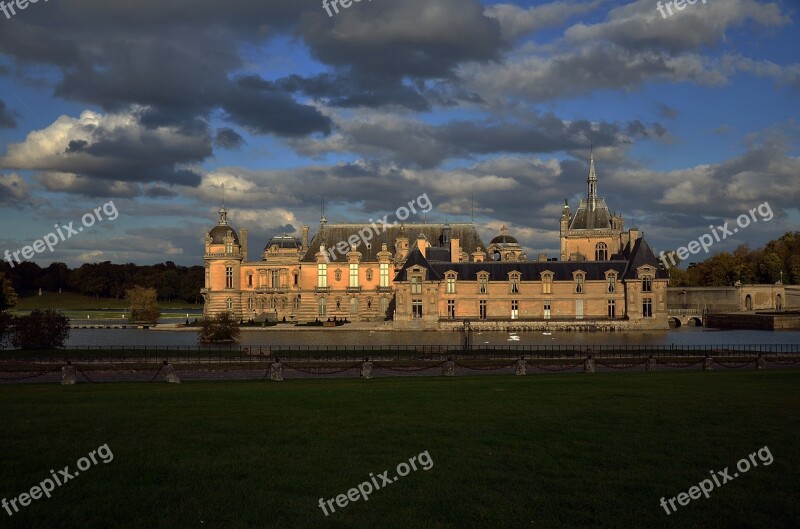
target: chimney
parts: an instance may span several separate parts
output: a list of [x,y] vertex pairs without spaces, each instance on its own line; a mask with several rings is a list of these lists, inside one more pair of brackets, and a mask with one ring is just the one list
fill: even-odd
[[423,233],[420,233],[417,239],[417,246],[423,257],[427,258],[427,254],[428,242]]
[[459,262],[461,259],[460,238],[450,238],[450,253],[452,262]]
[[247,261],[248,236],[248,230],[245,226],[240,229],[240,234],[241,252],[243,257],[243,261]]
[[309,233],[309,226],[305,225],[303,225],[301,229],[302,231],[302,244],[303,250],[307,250],[309,243],[308,239]]

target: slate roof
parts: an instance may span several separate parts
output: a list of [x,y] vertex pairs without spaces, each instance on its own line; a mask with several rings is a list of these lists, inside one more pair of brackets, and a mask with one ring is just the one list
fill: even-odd
[[669,276],[663,269],[645,240],[640,237],[631,250],[630,243],[617,260],[607,261],[564,261],[534,262],[500,262],[488,261],[480,263],[468,262],[449,263],[443,262],[428,262],[417,249],[411,253],[406,263],[397,275],[394,281],[406,281],[405,271],[412,266],[419,265],[428,270],[430,279],[441,280],[447,271],[456,271],[459,280],[475,281],[479,272],[485,271],[489,273],[489,281],[508,281],[508,274],[515,271],[520,272],[522,281],[536,281],[541,279],[541,273],[548,271],[554,273],[554,281],[573,281],[573,272],[580,271],[586,272],[586,280],[605,280],[605,273],[610,270],[615,270],[620,278],[635,279],[637,267],[648,264],[657,269],[656,278],[665,279]]
[[590,211],[586,200],[582,199],[569,225],[569,229],[611,229],[611,215],[607,206],[604,198],[598,196],[596,207],[593,211]]
[[227,225],[218,225],[211,229],[209,233],[212,240],[212,244],[224,244],[224,238],[228,232],[232,232],[234,240],[238,245],[239,239],[237,233],[231,226]]
[[[401,234],[401,225],[393,226],[389,223],[384,231],[380,225],[377,232],[370,224],[325,224],[309,243],[308,251],[300,261],[305,262],[316,262],[315,256],[321,245],[325,245],[326,250],[336,246],[340,241],[346,241],[353,235],[358,235],[359,231],[368,230],[373,237],[368,248],[359,240],[359,245],[357,249],[362,255],[362,261],[378,261],[377,255],[381,250],[382,243],[386,242],[388,251],[394,253],[394,242]],[[450,237],[459,239],[460,248],[470,254],[476,251],[477,247],[486,248],[472,223],[450,223]],[[432,246],[442,246],[442,231],[445,224],[403,224],[405,236],[409,239],[409,250],[415,245],[418,235],[422,232]]]

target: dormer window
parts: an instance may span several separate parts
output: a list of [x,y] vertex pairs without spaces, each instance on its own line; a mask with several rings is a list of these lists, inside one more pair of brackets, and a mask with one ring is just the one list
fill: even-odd
[[546,271],[541,274],[542,284],[542,294],[552,294],[552,286],[554,274],[550,271]]
[[418,275],[413,275],[411,278],[411,294],[422,294],[422,277]]
[[456,294],[456,274],[451,272],[446,274],[446,279],[445,277],[446,285],[446,294]]
[[574,292],[578,294],[583,294],[585,290],[585,273],[581,272],[577,272],[573,274],[574,278],[575,289]]
[[487,272],[480,272],[478,275],[478,290],[479,294],[488,294],[488,278],[489,276]]
[[231,241],[226,241],[225,245],[226,249],[227,250],[225,250],[227,254],[232,254],[233,252],[233,242]]
[[648,275],[646,275],[642,277],[642,292],[652,292],[652,276]]
[[606,277],[607,281],[607,285],[606,289],[608,294],[614,294],[616,291],[617,276],[616,273],[607,273]]
[[518,294],[520,291],[520,278],[521,276],[519,272],[514,272],[509,274],[510,288],[510,292],[513,294]]

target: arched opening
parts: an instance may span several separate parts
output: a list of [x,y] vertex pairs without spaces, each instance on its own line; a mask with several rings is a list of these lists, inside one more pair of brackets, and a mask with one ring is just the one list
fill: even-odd
[[669,321],[669,324],[670,328],[675,328],[675,329],[679,328],[683,325],[682,324],[679,318],[675,317],[670,317],[668,321]]
[[748,294],[745,299],[745,308],[748,312],[753,310],[752,297]]
[[781,311],[783,308],[782,301],[782,297],[779,293],[777,296],[776,294],[776,299],[775,306],[777,311]]
[[702,321],[699,317],[693,317],[688,320],[688,322],[690,326],[701,327],[703,326]]
[[606,261],[608,257],[608,252],[606,243],[601,242],[596,245],[595,252],[595,261]]

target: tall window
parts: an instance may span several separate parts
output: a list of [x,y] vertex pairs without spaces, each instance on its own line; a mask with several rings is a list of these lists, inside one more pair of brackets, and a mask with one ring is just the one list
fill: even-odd
[[422,278],[419,276],[412,276],[411,281],[411,294],[422,294]]
[[379,287],[389,287],[389,263],[380,263],[380,282]]
[[456,315],[455,304],[455,300],[448,300],[447,303],[447,314],[449,319],[455,319]]
[[317,286],[320,288],[327,288],[327,263],[318,263],[318,281]]
[[229,241],[227,242],[226,243],[226,253],[231,254],[233,253],[233,242]]
[[642,316],[645,318],[653,318],[652,307],[652,298],[643,298],[642,303]]
[[615,300],[608,300],[607,314],[609,319],[614,319],[615,317]]
[[229,311],[233,309],[233,303],[231,298],[227,298],[226,301],[226,307]]
[[542,294],[552,294],[552,285],[553,277],[552,273],[546,273],[542,275],[542,288],[543,286]]
[[551,317],[551,304],[549,301],[544,303],[543,308],[543,315],[544,319],[550,319]]
[[616,276],[612,274],[612,275],[607,276],[607,291],[610,295],[611,294],[615,293],[616,289]]
[[584,276],[581,274],[579,274],[575,276],[575,292],[580,294],[584,292]]
[[488,319],[487,318],[487,302],[486,300],[482,300],[480,301],[479,302],[479,319],[484,320]]
[[293,284],[294,286],[298,286],[299,282],[299,273],[295,271],[293,274]]
[[595,261],[605,261],[608,259],[608,255],[607,244],[601,242],[596,245],[595,256]]
[[479,289],[479,293],[482,294],[486,294],[488,291],[488,275],[486,274],[482,274],[478,277]]
[[511,302],[511,320],[515,320],[519,318],[519,303],[516,299]]
[[455,292],[456,281],[456,277],[453,275],[448,275],[446,278],[446,293],[449,294],[454,294]]
[[422,301],[420,300],[412,300],[412,312],[413,318],[417,319],[422,318],[423,314],[422,307]]
[[232,289],[233,287],[233,267],[228,266],[227,268],[226,266],[226,289]]
[[354,316],[358,314],[358,299],[354,297],[350,299],[350,316]]
[[349,287],[359,287],[359,267],[358,263],[351,263],[349,266],[350,275],[349,273]]
[[294,297],[294,309],[295,311],[299,310],[301,302],[301,298],[299,294],[295,299]]
[[252,298],[248,298],[248,304],[247,302],[248,310],[252,310],[253,308],[253,300]]
[[520,279],[518,275],[513,275],[510,277],[511,287],[511,293],[514,294],[518,294],[519,292],[519,285]]
[[326,316],[327,312],[327,302],[326,298],[320,298],[318,302],[318,314],[321,318],[322,317]]
[[272,288],[276,288],[280,287],[280,274],[279,270],[272,270],[271,273],[271,284]]
[[650,276],[644,276],[642,279],[642,292],[652,292],[652,277]]
[[251,287],[253,286],[253,277],[251,273],[248,273],[247,278],[248,286]]

